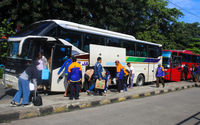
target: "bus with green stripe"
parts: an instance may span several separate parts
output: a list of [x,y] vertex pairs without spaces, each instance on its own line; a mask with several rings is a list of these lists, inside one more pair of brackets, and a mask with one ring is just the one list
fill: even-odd
[[[135,69],[135,75],[134,82],[138,85],[142,85],[146,82],[150,82],[155,81],[155,74],[158,63],[162,63],[162,59],[161,55],[162,49],[162,45],[154,43],[141,40],[137,40],[134,36],[93,27],[80,24],[72,22],[60,20],[44,20],[36,22],[25,28],[19,32],[14,36],[10,37],[8,40],[10,47],[8,57],[10,63],[6,67],[5,80],[14,79],[10,77],[16,76],[20,73],[16,70],[24,71],[21,69],[25,68],[19,60],[34,60],[30,53],[37,53],[35,47],[39,47],[42,48],[47,59],[51,57],[51,48],[47,41],[51,41],[51,45],[54,42],[68,46],[71,46],[71,54],[77,57],[78,61],[82,66],[83,72],[83,76],[85,71],[88,67],[92,67],[95,63],[98,56],[102,58],[102,66],[104,67],[105,71],[109,71],[111,74],[111,84],[116,84],[115,77],[115,60],[119,60],[121,64],[125,67],[127,62],[130,62]],[[49,76],[51,76],[49,86],[51,91],[64,91],[64,87],[58,79],[59,77],[57,73],[60,68],[65,61],[61,59],[57,59],[57,67],[51,67],[50,73],[54,74]],[[37,42],[37,46],[33,44]],[[51,63],[55,61],[52,59]],[[56,56],[59,57],[60,55]],[[49,65],[52,66],[52,64]]]

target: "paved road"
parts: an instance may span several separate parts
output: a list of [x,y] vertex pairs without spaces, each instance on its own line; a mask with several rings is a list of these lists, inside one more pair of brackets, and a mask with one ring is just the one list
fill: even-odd
[[134,100],[127,101],[103,106],[70,112],[63,113],[29,119],[20,120],[16,121],[12,121],[11,123],[4,123],[4,125],[21,125],[25,124],[32,125],[42,124],[53,125],[123,125],[173,125],[179,123],[182,125],[189,125],[200,124],[200,88],[194,88],[161,95],[155,96]]

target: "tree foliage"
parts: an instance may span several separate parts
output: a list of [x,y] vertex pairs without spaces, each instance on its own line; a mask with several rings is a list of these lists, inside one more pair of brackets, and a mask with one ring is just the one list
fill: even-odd
[[11,36],[15,34],[15,33],[12,28],[13,22],[11,22],[6,19],[5,19],[1,21],[0,24],[0,38],[5,38],[2,40],[0,40],[0,62],[2,62],[2,58],[4,58],[7,54],[8,43],[3,40],[5,39],[9,36]]
[[198,48],[196,42],[199,43],[194,39],[199,39],[200,30],[199,23],[190,24],[182,22],[177,22],[179,17],[183,16],[183,13],[179,10],[175,8],[167,8],[168,2],[165,0],[1,0],[0,5],[0,20],[6,19],[14,21],[14,29],[17,23],[24,27],[36,21],[48,19],[57,19],[66,20],[78,23],[101,28],[119,32],[129,34],[134,36],[139,39],[162,44],[164,49],[189,49],[199,53]]

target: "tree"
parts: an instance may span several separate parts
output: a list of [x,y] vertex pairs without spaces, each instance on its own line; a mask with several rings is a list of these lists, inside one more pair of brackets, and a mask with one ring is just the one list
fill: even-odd
[[13,26],[16,26],[16,24],[20,24],[24,27],[32,23],[40,20],[51,19],[57,19],[66,20],[78,23],[101,28],[119,32],[132,35],[139,39],[161,44],[162,44],[164,49],[185,49],[190,47],[189,42],[193,38],[198,38],[199,30],[199,23],[189,24],[182,22],[177,22],[177,19],[183,15],[179,9],[173,8],[167,8],[168,2],[165,0],[47,0],[2,0],[0,3],[0,18],[1,20],[5,18],[14,22]]
[[200,48],[199,50],[200,46],[200,37],[196,38],[192,38],[191,43],[190,41],[189,45],[186,49],[186,50],[190,50],[194,52],[192,53],[200,54]]
[[7,37],[15,34],[15,32],[14,32],[12,27],[13,23],[13,22],[8,21],[10,20],[5,19],[4,20],[0,22],[0,37],[2,38],[3,37]]
[[0,23],[0,37],[3,38],[5,38],[3,39],[1,39],[0,42],[0,65],[2,61],[2,57],[3,59],[7,54],[8,43],[7,43],[5,39],[7,38],[8,37],[14,35],[15,33],[12,28],[13,23],[9,21],[6,19],[5,19],[1,22]]

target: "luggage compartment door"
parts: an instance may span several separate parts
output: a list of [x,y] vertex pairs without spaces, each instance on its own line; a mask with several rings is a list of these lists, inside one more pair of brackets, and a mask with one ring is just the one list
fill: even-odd
[[125,66],[126,64],[126,49],[124,48],[114,47],[108,46],[104,46],[100,45],[90,44],[90,66],[94,66],[97,61],[97,58],[100,57],[102,58],[102,66],[105,67],[114,67],[115,65],[115,61],[118,60],[119,60],[122,65]]

